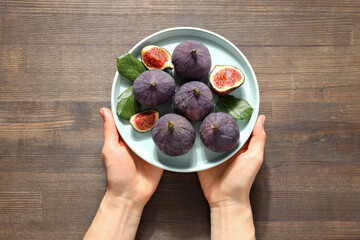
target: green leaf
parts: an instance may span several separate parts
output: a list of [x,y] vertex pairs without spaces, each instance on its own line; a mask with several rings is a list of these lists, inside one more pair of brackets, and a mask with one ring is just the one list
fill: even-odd
[[129,120],[136,112],[140,111],[141,107],[141,104],[135,100],[133,93],[133,88],[132,86],[128,88],[117,98],[120,100],[117,105],[117,111],[116,109],[118,116],[119,116],[124,119]]
[[240,119],[242,120],[250,117],[253,111],[253,109],[249,103],[246,100],[237,98],[235,96],[229,95],[225,95],[227,96],[221,96],[216,104],[215,111],[218,112],[224,112],[229,114],[235,118],[236,120]]
[[117,68],[120,74],[132,81],[136,81],[135,80],[142,72],[146,71],[146,69],[142,62],[136,58],[130,53],[127,53],[117,58]]

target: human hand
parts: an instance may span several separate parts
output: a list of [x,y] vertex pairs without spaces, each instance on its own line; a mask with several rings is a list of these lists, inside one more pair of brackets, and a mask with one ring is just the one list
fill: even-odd
[[162,175],[163,170],[152,165],[138,157],[126,144],[119,135],[110,109],[106,108],[101,108],[100,113],[104,120],[104,143],[102,152],[103,160],[106,169],[108,186],[106,194],[116,201],[116,199],[125,200],[135,206],[142,207],[146,204],[156,189]]
[[264,148],[265,144],[266,136],[264,129],[265,116],[259,116],[256,123],[252,136],[248,144],[246,144],[229,160],[213,168],[198,172],[198,176],[205,196],[210,206],[215,206],[221,204],[231,204],[235,203],[240,204],[248,204],[250,189],[260,168],[263,161]]
[[265,116],[259,116],[255,125],[250,141],[229,160],[213,168],[199,172],[198,175],[203,192],[210,206],[211,218],[211,240],[218,239],[225,240],[234,239],[255,239],[255,231],[249,197],[251,187],[260,168],[263,161],[263,158],[266,135],[264,130]]
[[102,153],[102,158],[106,169],[108,186],[107,190],[94,219],[84,238],[85,239],[116,239],[129,240],[135,238],[136,232],[141,216],[143,208],[150,198],[156,189],[161,177],[163,170],[156,167],[144,161],[133,152],[129,148],[119,135],[111,111],[106,108],[101,108],[100,113],[104,120],[104,143]]

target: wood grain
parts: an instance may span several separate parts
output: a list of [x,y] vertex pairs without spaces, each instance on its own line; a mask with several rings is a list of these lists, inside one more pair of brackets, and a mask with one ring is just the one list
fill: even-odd
[[[258,239],[360,239],[360,233],[360,93],[360,2],[356,0],[326,0],[303,1],[296,0],[242,1],[209,0],[205,1],[119,1],[79,0],[71,1],[25,0],[0,1],[0,239],[81,239],[90,225],[106,187],[106,177],[101,158],[103,122],[99,114],[99,107],[110,107],[111,86],[116,69],[116,57],[127,51],[139,41],[150,34],[168,27],[189,26],[205,28],[226,37],[241,49],[253,66],[259,83],[261,99],[260,113],[266,115],[267,140],[264,163],[251,190],[251,200]],[[209,209],[195,173],[183,174],[165,171],[157,190],[144,210],[136,239],[210,239]]]

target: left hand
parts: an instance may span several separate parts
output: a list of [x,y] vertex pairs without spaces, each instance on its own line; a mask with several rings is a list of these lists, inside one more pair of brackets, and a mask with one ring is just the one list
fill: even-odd
[[104,143],[102,152],[104,165],[106,169],[108,186],[106,194],[112,199],[116,201],[118,199],[140,208],[144,207],[156,189],[162,175],[163,170],[152,165],[142,159],[131,150],[121,138],[118,132],[110,109],[106,108],[101,108],[100,112],[104,120]]
[[266,135],[264,128],[265,116],[261,115],[258,118],[248,145],[243,146],[231,159],[213,168],[198,172],[198,176],[205,196],[211,208],[212,207],[223,205],[241,205],[245,206],[250,205],[249,196],[251,187],[262,164],[263,160]]

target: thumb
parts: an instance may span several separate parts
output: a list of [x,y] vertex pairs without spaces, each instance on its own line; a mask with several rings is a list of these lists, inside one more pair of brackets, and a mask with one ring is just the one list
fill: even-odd
[[252,134],[252,137],[249,143],[248,150],[247,152],[251,153],[252,155],[258,157],[262,159],[263,158],[265,143],[266,138],[266,134],[264,128],[265,121],[265,117],[264,115],[260,115],[257,120]]
[[100,111],[100,113],[104,120],[104,146],[109,146],[113,144],[118,144],[119,142],[119,134],[117,130],[111,110],[107,108],[101,108]]

